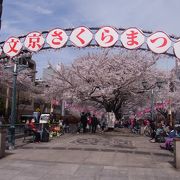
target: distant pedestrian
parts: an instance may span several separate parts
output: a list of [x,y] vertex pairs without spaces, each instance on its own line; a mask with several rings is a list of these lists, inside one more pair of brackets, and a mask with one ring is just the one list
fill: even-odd
[[90,113],[89,112],[87,119],[87,126],[88,132],[91,132],[92,130],[92,118]]
[[105,117],[101,119],[101,124],[100,122],[101,125],[101,129],[103,133],[106,127],[107,121]]
[[92,133],[96,133],[97,126],[98,124],[98,120],[96,116],[94,115],[93,114],[92,121]]
[[83,133],[86,133],[87,123],[87,117],[85,113],[83,112],[82,111],[81,118],[81,122],[83,129]]
[[150,121],[151,133],[151,137],[150,141],[155,139],[156,133],[156,126],[154,121]]
[[64,118],[62,123],[63,127],[65,133],[69,133],[69,122],[68,118]]

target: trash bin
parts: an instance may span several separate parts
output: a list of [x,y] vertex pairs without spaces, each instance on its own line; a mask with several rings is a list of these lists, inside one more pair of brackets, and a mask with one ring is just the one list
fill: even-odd
[[4,155],[5,156],[6,142],[6,129],[2,127],[0,127],[0,157],[1,159]]
[[180,169],[180,138],[174,138],[174,157],[175,167],[178,169]]

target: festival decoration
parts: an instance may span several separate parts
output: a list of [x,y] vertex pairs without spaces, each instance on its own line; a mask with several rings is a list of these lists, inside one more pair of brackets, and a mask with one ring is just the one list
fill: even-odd
[[159,53],[158,54],[166,52],[170,47],[171,45],[171,41],[169,37],[163,32],[157,32],[153,34],[147,39],[147,44],[148,46],[151,50],[152,51],[155,53]]
[[66,43],[68,39],[68,37],[65,31],[61,29],[57,28],[58,29],[54,29],[49,32],[46,38],[46,42],[48,43],[50,47],[55,49],[63,47]]
[[71,34],[70,37],[70,41],[77,47],[84,47],[88,45],[91,41],[93,37],[93,35],[89,29],[85,27],[79,27],[75,29],[74,29]]
[[[124,29],[120,29],[114,28],[110,26],[106,26],[99,28],[89,28],[82,26],[76,28],[66,29],[56,28],[47,32],[48,31],[40,32],[31,32],[24,36],[16,37],[12,37],[8,38],[5,42],[0,42],[0,48],[2,48],[4,53],[7,57],[12,58],[18,55],[22,51],[28,53],[27,51],[32,52],[37,52],[37,51],[51,48],[54,49],[59,49],[67,46],[71,47],[74,46],[79,48],[83,48],[89,46],[97,47],[99,46],[105,48],[114,47],[123,47],[127,49],[135,49],[148,50],[154,53],[159,54],[165,54],[169,56],[175,56],[180,59],[180,41],[177,37],[168,35],[164,32],[158,31],[154,33],[140,30],[136,27]],[[172,46],[174,52],[167,52]],[[24,40],[24,44],[20,43]]]
[[100,29],[99,29],[95,35],[95,39],[98,44],[100,45],[98,46],[105,47],[110,47],[114,45],[118,40],[118,33],[111,27],[104,27]]
[[19,38],[13,37],[9,37],[11,38],[8,38],[5,42],[3,46],[3,51],[7,56],[11,58],[19,54],[21,50],[22,46],[22,44]]
[[25,39],[24,44],[24,45],[27,49],[28,50],[32,52],[36,52],[40,50],[43,46],[45,41],[41,33],[39,32],[32,32],[28,34]]
[[126,30],[126,32],[125,30],[121,36],[121,41],[124,47],[128,49],[135,49],[139,47],[144,43],[145,39],[145,38],[142,32],[136,28],[130,28]]
[[174,45],[174,52],[176,56],[176,57],[180,59],[180,38]]

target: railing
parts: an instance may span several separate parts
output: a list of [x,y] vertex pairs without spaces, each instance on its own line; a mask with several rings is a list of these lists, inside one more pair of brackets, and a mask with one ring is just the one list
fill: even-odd
[[[25,124],[15,124],[15,139],[21,138],[25,136],[24,135]],[[8,139],[9,135],[10,137],[9,130],[10,124],[2,124],[4,125],[0,125],[0,128],[2,128],[6,129],[7,133],[6,132],[7,136],[6,138]],[[70,124],[70,132],[73,133],[77,132],[77,126],[73,124]],[[53,131],[54,128],[52,127],[56,127],[59,126],[59,123],[53,123],[49,125],[49,130],[50,132]],[[42,124],[38,123],[35,123],[35,125],[37,129],[41,129],[42,128]],[[60,127],[60,131],[62,131],[62,127]]]
[[[24,136],[24,130],[25,124],[15,124],[15,139],[20,138]],[[0,128],[2,128],[6,129],[7,133],[6,131],[7,138],[6,136],[7,140],[10,135],[9,132],[10,124],[4,124],[6,125],[1,125]]]

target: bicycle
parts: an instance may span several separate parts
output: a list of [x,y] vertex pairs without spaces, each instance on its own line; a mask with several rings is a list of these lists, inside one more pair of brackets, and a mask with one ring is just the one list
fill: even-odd
[[144,134],[148,137],[150,137],[152,133],[152,129],[151,129],[150,125],[146,125],[144,128]]

